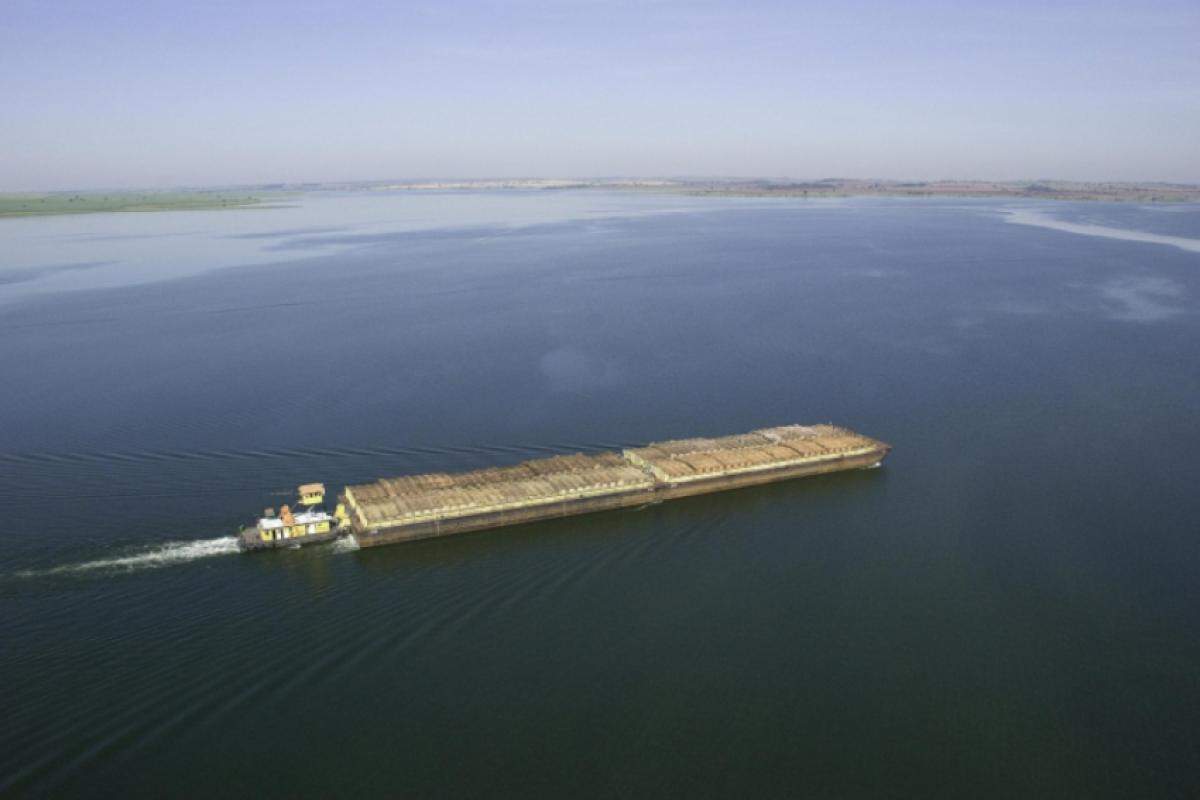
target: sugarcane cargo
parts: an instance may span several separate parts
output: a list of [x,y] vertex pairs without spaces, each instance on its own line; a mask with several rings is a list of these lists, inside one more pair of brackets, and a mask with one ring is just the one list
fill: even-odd
[[549,457],[507,466],[460,473],[434,473],[384,479],[368,484],[345,487],[338,510],[338,519],[362,548],[625,507],[831,472],[878,466],[891,448],[882,442],[833,425],[788,425],[733,436],[668,441],[622,451]]

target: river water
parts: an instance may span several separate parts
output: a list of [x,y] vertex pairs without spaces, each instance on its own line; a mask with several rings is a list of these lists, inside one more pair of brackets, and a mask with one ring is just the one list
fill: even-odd
[[[5,521],[0,540],[0,793],[65,796],[929,796],[1195,796],[1200,789],[1200,469],[1200,207],[930,200],[759,200],[577,191],[310,194],[272,208],[0,220],[0,494]],[[895,446],[885,467],[604,514],[366,551],[340,545],[238,555],[231,532],[265,506],[280,506],[300,482],[352,483],[400,473],[485,467],[544,456],[797,422],[841,423]]]

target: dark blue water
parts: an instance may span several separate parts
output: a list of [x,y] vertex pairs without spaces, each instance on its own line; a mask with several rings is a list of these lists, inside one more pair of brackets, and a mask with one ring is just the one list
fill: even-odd
[[[544,193],[534,214],[525,195],[488,195],[488,214],[469,216],[435,198],[420,221],[385,198],[333,197],[289,211],[142,215],[125,251],[97,253],[88,289],[61,291],[68,272],[44,269],[81,260],[77,224],[94,238],[129,218],[111,214],[39,229],[0,226],[0,235],[35,255],[0,308],[0,481],[5,519],[0,541],[0,792],[60,796],[747,796],[1194,796],[1200,788],[1200,470],[1200,254],[1174,246],[1087,236],[1006,222],[1001,204],[926,201],[744,202]],[[247,556],[232,552],[235,526],[311,479],[337,486],[403,472],[484,467],[547,454],[829,420],[894,444],[886,469],[798,481],[651,507],[367,551],[330,547]],[[1050,217],[1200,240],[1200,208],[1043,204],[1035,210]],[[239,267],[228,241],[255,243]]]

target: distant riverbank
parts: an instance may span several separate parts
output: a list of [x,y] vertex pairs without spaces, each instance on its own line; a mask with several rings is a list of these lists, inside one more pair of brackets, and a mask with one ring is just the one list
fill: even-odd
[[655,178],[555,179],[529,178],[525,179],[477,179],[370,182],[324,186],[320,188],[427,191],[598,189],[728,197],[842,198],[867,196],[898,197],[1013,198],[1152,203],[1165,202],[1200,202],[1200,184],[1153,182],[1082,182],[1047,180],[1025,181],[949,180],[924,181],[830,178],[814,180],[751,178]]
[[689,194],[732,196],[773,197],[855,197],[859,196],[906,197],[1011,198],[1150,203],[1167,202],[1200,202],[1200,186],[1179,183],[1105,183],[1053,181],[1016,182],[974,181],[910,181],[838,179],[825,179],[817,181],[757,180],[735,181],[683,181],[669,188]]
[[64,192],[0,194],[0,217],[17,217],[108,212],[132,212],[237,208],[259,205],[270,199],[279,199],[265,194],[240,191],[223,191],[196,190],[161,192]]
[[1058,181],[1016,182],[978,181],[914,181],[841,179],[835,178],[806,181],[783,179],[713,179],[631,178],[577,179],[514,178],[510,179],[431,179],[253,185],[223,189],[155,191],[0,193],[0,218],[106,212],[131,212],[269,207],[286,198],[316,192],[458,192],[601,190],[694,196],[815,199],[861,197],[976,198],[1157,203],[1200,202],[1200,185],[1180,183],[1099,183]]

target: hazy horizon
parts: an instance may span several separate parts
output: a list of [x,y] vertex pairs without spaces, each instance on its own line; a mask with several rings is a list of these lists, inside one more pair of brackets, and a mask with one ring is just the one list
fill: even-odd
[[18,195],[86,193],[90,195],[105,192],[120,193],[190,191],[223,191],[286,190],[296,187],[323,187],[422,184],[430,183],[463,184],[562,182],[596,183],[604,182],[627,183],[662,181],[730,183],[758,181],[782,184],[829,181],[854,181],[904,184],[909,182],[926,184],[949,183],[989,183],[1011,185],[1042,182],[1143,186],[1160,185],[1200,186],[1200,180],[1162,180],[1062,178],[1053,176],[1025,176],[997,179],[985,176],[939,177],[883,176],[735,175],[614,175],[580,176],[547,174],[543,175],[459,175],[389,176],[364,178],[281,181],[269,180],[239,183],[120,184],[52,187],[2,187],[0,191]]
[[621,2],[409,4],[359,3],[349,12],[330,2],[228,4],[94,2],[47,5],[20,0],[10,6],[0,38],[0,83],[10,111],[0,129],[0,191],[75,190],[385,180],[710,176],[924,180],[1027,180],[1200,182],[1200,5],[1179,2],[1066,4],[980,3],[964,7],[946,3],[756,4],[748,10],[734,3]]

